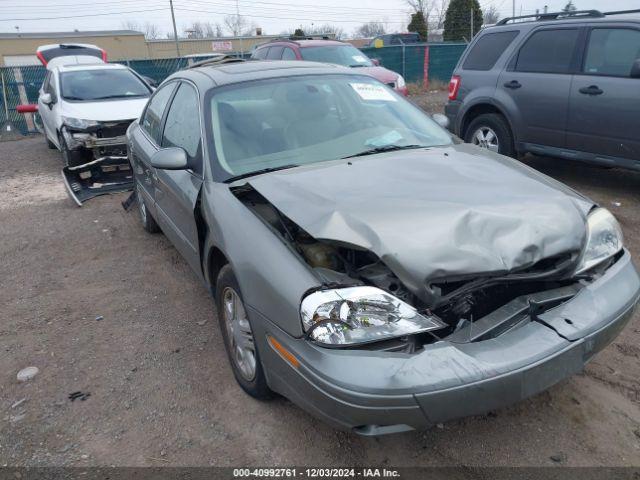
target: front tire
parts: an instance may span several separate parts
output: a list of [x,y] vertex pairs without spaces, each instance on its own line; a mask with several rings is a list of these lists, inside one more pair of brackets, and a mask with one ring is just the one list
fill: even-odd
[[60,133],[58,136],[58,140],[64,163],[64,165],[69,167],[73,167],[85,164],[89,161],[88,156],[86,151],[80,150],[69,150],[63,136]]
[[48,148],[53,150],[58,148],[56,146],[51,140],[50,140],[46,134],[45,133],[45,137],[47,145]]
[[231,267],[228,263],[221,269],[216,282],[216,293],[215,297],[219,323],[231,367],[237,382],[246,393],[259,400],[266,400],[272,397],[272,392],[268,387],[255,340],[253,336],[253,330],[242,299],[239,286]]
[[478,146],[506,156],[515,157],[514,139],[509,126],[505,118],[499,114],[483,114],[474,119],[470,124],[465,133],[465,142],[474,144]]
[[161,230],[154,218],[148,210],[145,202],[144,198],[140,192],[140,188],[136,181],[136,198],[138,206],[138,210],[140,215],[142,225],[145,231],[149,233],[157,233],[161,231]]

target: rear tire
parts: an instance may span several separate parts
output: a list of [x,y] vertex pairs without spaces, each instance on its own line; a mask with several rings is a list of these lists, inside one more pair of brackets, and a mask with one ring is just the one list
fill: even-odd
[[145,203],[144,198],[140,192],[140,188],[136,181],[136,198],[138,206],[138,210],[140,215],[142,225],[145,231],[149,233],[157,233],[161,231],[161,230],[154,218],[148,210]]
[[[267,400],[273,397],[273,393],[267,384],[256,343],[253,336],[253,329],[242,300],[239,286],[231,267],[228,263],[221,269],[216,282],[215,298],[220,328],[231,367],[237,382],[248,395],[260,400]],[[250,349],[242,347],[250,344]],[[240,337],[243,340],[235,340]]]
[[516,157],[513,134],[506,120],[502,115],[492,113],[478,116],[471,122],[466,131],[464,139],[466,143],[471,143],[503,155],[512,157]]

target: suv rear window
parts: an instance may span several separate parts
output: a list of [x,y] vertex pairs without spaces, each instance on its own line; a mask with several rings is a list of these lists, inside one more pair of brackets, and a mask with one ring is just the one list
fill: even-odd
[[481,37],[472,48],[463,65],[463,69],[468,70],[490,70],[495,64],[502,54],[512,42],[518,34],[518,31],[505,31],[507,32],[492,33],[486,34]]
[[543,73],[568,73],[571,68],[571,64],[579,33],[578,29],[557,29],[555,30],[544,30],[536,32],[528,39],[519,52],[516,67],[516,71]]

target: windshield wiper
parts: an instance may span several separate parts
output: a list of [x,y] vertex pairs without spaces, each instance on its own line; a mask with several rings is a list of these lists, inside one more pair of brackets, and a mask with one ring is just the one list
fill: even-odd
[[395,151],[400,150],[411,149],[426,148],[426,145],[421,145],[414,144],[410,145],[406,145],[402,146],[398,145],[390,145],[372,148],[355,154],[342,157],[344,159],[362,156],[372,155],[380,153]]
[[96,97],[90,100],[116,99],[114,98],[133,98],[138,97],[145,96],[144,94],[124,95],[120,94],[118,95],[109,95],[100,97]]
[[266,173],[269,173],[281,170],[293,168],[300,166],[296,164],[289,164],[287,165],[279,166],[275,167],[271,167],[249,172],[231,177],[225,180],[224,179],[224,183],[231,183],[238,180],[245,178],[254,176]]

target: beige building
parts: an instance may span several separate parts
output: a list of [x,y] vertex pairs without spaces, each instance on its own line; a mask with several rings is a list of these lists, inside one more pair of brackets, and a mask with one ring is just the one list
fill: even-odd
[[0,33],[0,66],[33,65],[40,64],[35,54],[37,47],[41,45],[60,43],[85,43],[97,45],[106,51],[110,60],[149,58],[148,48],[143,33],[129,30],[117,30],[115,31],[91,31],[24,33]]
[[[62,43],[85,43],[97,45],[105,50],[110,60],[125,60],[173,58],[178,56],[175,41],[171,39],[151,40],[145,40],[144,33],[128,30],[104,31],[45,32],[41,33],[0,33],[0,66],[40,65],[35,53],[39,45]],[[208,38],[210,39],[195,39],[183,38],[179,39],[180,56],[213,53],[250,52],[254,46],[282,37],[279,35],[257,35],[253,36]]]

